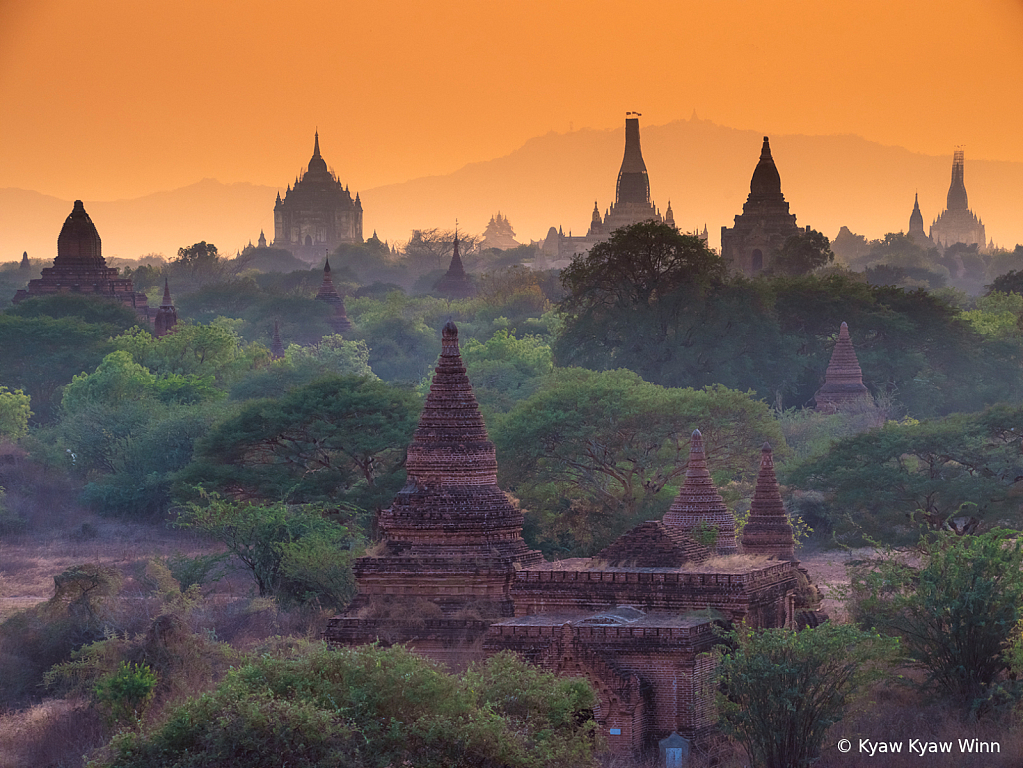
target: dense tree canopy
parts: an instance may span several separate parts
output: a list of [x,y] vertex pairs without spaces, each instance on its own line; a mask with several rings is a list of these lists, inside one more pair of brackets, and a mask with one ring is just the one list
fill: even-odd
[[235,497],[274,500],[284,499],[294,502],[341,499],[367,510],[387,503],[404,481],[404,456],[421,407],[415,395],[369,378],[329,376],[295,389],[280,398],[250,401],[235,415],[218,425],[200,445],[195,462],[180,474],[184,484],[200,484]]
[[680,485],[688,455],[691,433],[698,427],[705,435],[709,465],[720,483],[756,476],[760,448],[767,439],[784,455],[784,439],[767,406],[746,394],[717,386],[700,390],[667,388],[647,383],[630,371],[593,372],[582,369],[558,369],[548,385],[518,405],[491,430],[498,449],[502,486],[519,497],[527,510],[528,535],[546,551],[589,555],[641,520],[663,515]]
[[972,530],[985,521],[1018,527],[1023,523],[1018,512],[1023,478],[1023,409],[1006,406],[996,406],[977,414],[958,414],[940,420],[905,424],[890,423],[883,428],[838,441],[825,455],[787,468],[782,477],[795,488],[819,490],[825,494],[833,524],[839,533],[857,540],[861,533],[887,541],[915,538],[917,525],[926,524],[936,529]]

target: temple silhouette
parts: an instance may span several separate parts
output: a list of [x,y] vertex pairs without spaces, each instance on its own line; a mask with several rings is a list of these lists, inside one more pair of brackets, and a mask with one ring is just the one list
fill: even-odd
[[275,231],[273,247],[285,249],[304,261],[315,262],[326,251],[332,251],[342,243],[363,243],[363,211],[358,192],[353,200],[348,189],[328,167],[320,152],[317,130],[314,136],[314,148],[305,173],[295,179],[293,188],[289,183],[283,200],[278,192],[274,210]]
[[947,196],[946,209],[935,219],[930,228],[930,241],[944,249],[959,242],[968,245],[977,244],[980,250],[986,250],[988,246],[986,239],[985,228],[981,220],[969,207],[964,178],[965,170],[964,150],[958,149],[954,151],[950,186]]

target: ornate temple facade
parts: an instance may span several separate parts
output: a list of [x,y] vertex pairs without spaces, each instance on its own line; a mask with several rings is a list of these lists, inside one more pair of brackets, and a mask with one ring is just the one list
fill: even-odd
[[825,374],[825,382],[815,394],[816,410],[832,413],[872,402],[869,392],[862,380],[862,372],[854,349],[846,322],[842,322],[838,338]]
[[670,201],[663,217],[651,199],[648,172],[641,152],[639,121],[639,114],[630,112],[626,116],[625,133],[625,150],[617,181],[615,201],[601,216],[598,204],[595,200],[589,228],[585,236],[565,235],[562,229],[551,227],[541,247],[545,259],[553,265],[561,261],[566,265],[571,258],[588,253],[594,245],[607,239],[615,229],[646,221],[662,222],[675,227]]
[[767,535],[754,536],[758,558],[735,558],[735,521],[711,483],[700,432],[694,433],[685,485],[664,519],[642,522],[593,557],[547,562],[521,538],[522,515],[496,484],[497,459],[460,357],[457,329],[450,320],[443,329],[441,357],[407,458],[408,482],[378,519],[382,542],[354,566],[359,593],[345,614],[330,620],[324,637],[334,644],[405,643],[428,657],[455,665],[481,646],[487,655],[509,650],[558,675],[586,677],[598,694],[594,714],[613,752],[629,756],[651,751],[665,737],[682,738],[702,749],[714,748],[715,621],[746,621],[754,627],[799,627],[820,622],[819,596],[791,556],[793,548],[791,529],[778,524],[778,484],[762,465],[758,509]]
[[741,213],[735,217],[733,228],[721,227],[721,256],[732,270],[752,276],[769,267],[773,253],[782,247],[788,238],[803,231],[796,224],[796,216],[789,212],[789,205],[782,194],[780,175],[773,159],[768,139],[765,135],[759,161],[752,176],[749,195]]
[[985,228],[979,217],[969,209],[967,194],[964,181],[964,150],[955,150],[953,160],[951,182],[947,197],[947,207],[930,226],[930,239],[934,244],[944,248],[957,243],[963,243],[967,245],[977,244],[981,251],[988,249]]
[[492,216],[483,234],[481,248],[495,248],[501,250],[513,249],[522,245],[515,238],[515,232],[508,217],[504,216],[499,210],[496,215]]
[[107,266],[102,254],[101,239],[81,200],[76,200],[60,231],[57,242],[57,254],[52,266],[43,269],[40,277],[29,282],[27,287],[16,292],[12,302],[18,303],[26,299],[65,293],[76,293],[116,301],[134,309],[139,316],[150,319],[151,315],[146,294],[135,291],[131,280],[119,277],[119,270]]
[[284,199],[278,193],[274,209],[275,230],[273,247],[289,250],[295,257],[314,262],[343,243],[363,243],[363,209],[358,193],[353,200],[348,189],[328,167],[320,152],[317,132],[314,138],[314,150],[305,173],[295,179],[294,186],[288,185]]

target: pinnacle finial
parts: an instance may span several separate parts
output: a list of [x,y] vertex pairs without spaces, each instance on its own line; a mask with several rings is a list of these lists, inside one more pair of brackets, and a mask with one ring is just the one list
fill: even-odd
[[329,256],[324,259],[326,260],[325,261],[324,272],[330,274],[331,270],[329,263]]
[[320,151],[318,139],[318,127],[314,134],[314,148],[313,157],[316,158],[320,157]]
[[769,136],[764,136],[763,144],[762,148],[761,159],[772,159],[771,150],[769,143]]

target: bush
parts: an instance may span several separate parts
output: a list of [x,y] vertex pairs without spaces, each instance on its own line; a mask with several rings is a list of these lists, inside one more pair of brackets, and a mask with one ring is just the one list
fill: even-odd
[[975,536],[958,536],[948,531],[926,535],[919,544],[925,560],[918,566],[893,551],[884,552],[878,560],[858,565],[850,572],[853,595],[852,615],[861,627],[875,627],[883,633],[900,638],[903,651],[913,664],[928,673],[922,686],[975,713],[1003,701],[1019,701],[1023,695],[1023,684],[1006,676],[1015,666],[1014,660],[1020,653],[1020,624],[1023,617],[1023,543],[1014,538],[1018,532],[998,530]]
[[722,730],[742,742],[755,768],[805,768],[818,759],[827,728],[842,719],[847,702],[880,672],[874,662],[888,658],[895,645],[850,626],[827,623],[817,628],[795,631],[784,629],[753,630],[743,625],[727,635],[734,648],[723,653],[718,671],[725,695],[719,697]]
[[94,695],[101,708],[107,712],[108,719],[113,723],[139,722],[153,697],[158,677],[149,666],[142,664],[134,664],[122,661],[115,672],[100,679],[94,687]]
[[[508,657],[499,657],[459,679],[401,647],[385,649],[374,646],[338,649],[320,646],[301,655],[278,659],[268,654],[231,672],[216,691],[190,701],[172,712],[164,724],[149,735],[123,733],[112,740],[107,756],[92,763],[95,768],[171,768],[200,765],[244,765],[250,768],[414,765],[418,768],[466,768],[487,765],[521,768],[545,766],[595,766],[594,723],[585,715],[593,704],[593,694],[584,682],[559,680]],[[528,692],[520,701],[512,690]]]

